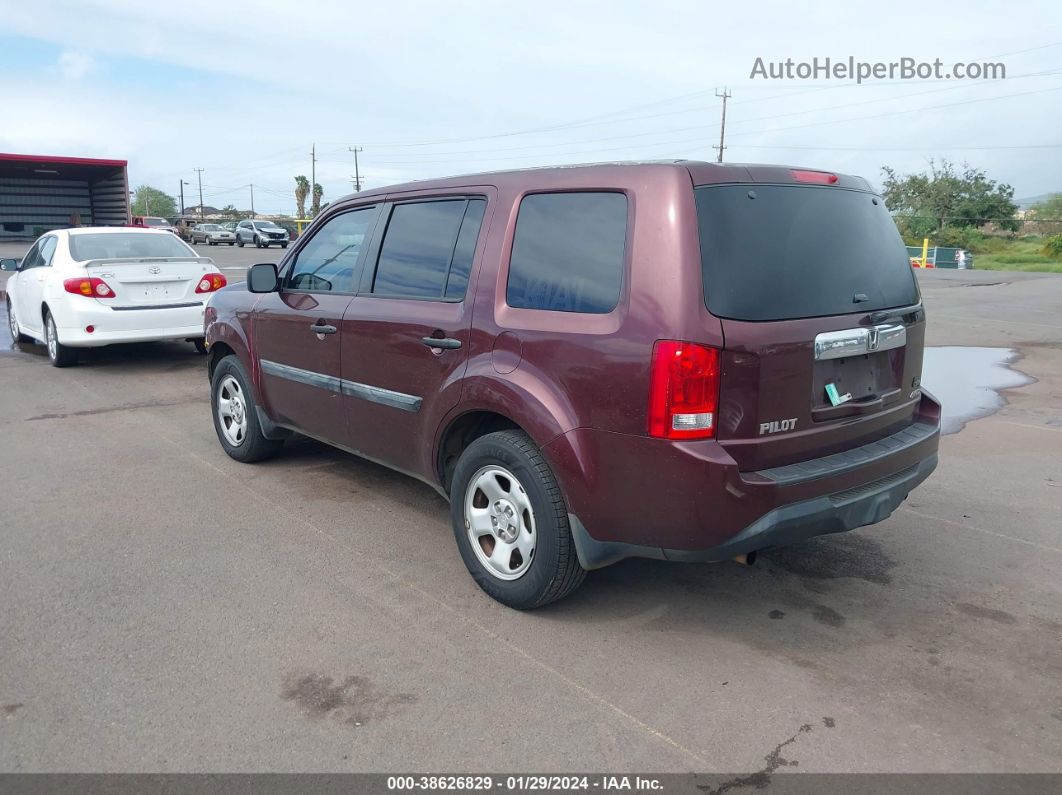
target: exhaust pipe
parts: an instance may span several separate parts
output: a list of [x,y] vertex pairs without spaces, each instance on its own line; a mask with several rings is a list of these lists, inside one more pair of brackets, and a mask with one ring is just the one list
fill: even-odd
[[735,556],[733,560],[740,565],[750,566],[754,565],[757,557],[757,551],[750,551],[752,552],[745,553]]

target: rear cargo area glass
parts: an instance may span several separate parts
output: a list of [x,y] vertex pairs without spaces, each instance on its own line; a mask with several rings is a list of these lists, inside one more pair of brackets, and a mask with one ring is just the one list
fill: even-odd
[[717,317],[753,321],[781,320],[844,314],[906,306],[919,301],[918,289],[905,248],[883,201],[867,193],[831,187],[745,184],[700,187],[695,189],[699,226],[704,295],[707,307]]

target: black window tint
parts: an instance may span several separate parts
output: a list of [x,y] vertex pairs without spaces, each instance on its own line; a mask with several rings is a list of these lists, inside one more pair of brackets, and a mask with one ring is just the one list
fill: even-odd
[[455,247],[444,294],[447,299],[456,300],[463,298],[466,292],[474,254],[486,204],[484,199],[469,200],[460,229]]
[[418,297],[442,297],[451,260],[467,202],[461,199],[395,205],[393,209],[379,256],[373,289],[373,293]]
[[313,236],[299,252],[293,265],[287,287],[292,290],[354,292],[356,279],[358,258],[376,212],[375,206],[339,214],[326,222]]
[[512,307],[601,314],[608,313],[617,306],[622,284],[627,218],[627,199],[622,193],[559,193],[529,195],[521,201],[515,233],[507,286],[506,301]]
[[878,310],[915,304],[920,298],[904,244],[883,202],[867,193],[828,187],[786,185],[705,186],[695,190],[699,227],[704,293],[707,306],[716,316],[752,321],[780,320]]

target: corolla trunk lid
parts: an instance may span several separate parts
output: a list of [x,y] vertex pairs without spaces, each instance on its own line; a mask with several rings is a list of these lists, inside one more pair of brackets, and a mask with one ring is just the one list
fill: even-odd
[[151,258],[138,260],[95,260],[85,263],[87,276],[101,278],[114,292],[114,298],[97,299],[101,304],[117,309],[160,307],[204,302],[207,296],[195,292],[196,286],[205,274],[218,271],[209,258],[185,258],[181,259]]
[[724,339],[717,439],[745,471],[805,461],[865,444],[888,435],[911,423],[918,405],[925,318],[904,246],[881,199],[864,190],[795,182],[791,184],[721,184],[696,188],[705,299],[709,311],[721,320]]
[[205,296],[194,291],[204,274],[217,272],[217,268],[210,258],[196,256],[193,250],[171,233],[130,231],[126,232],[80,232],[69,236],[70,255],[83,266],[88,276],[102,279],[114,293],[114,297],[96,298],[101,304],[117,309],[160,307],[204,302]]

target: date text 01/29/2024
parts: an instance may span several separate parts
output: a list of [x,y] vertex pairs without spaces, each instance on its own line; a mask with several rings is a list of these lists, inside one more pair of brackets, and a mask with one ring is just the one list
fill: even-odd
[[420,776],[390,776],[387,780],[387,791],[448,790],[484,790],[503,789],[507,791],[559,791],[596,789],[606,791],[653,791],[663,789],[659,779],[649,777],[617,775],[606,775],[601,777],[548,775],[523,775],[498,778],[482,775],[424,775]]

